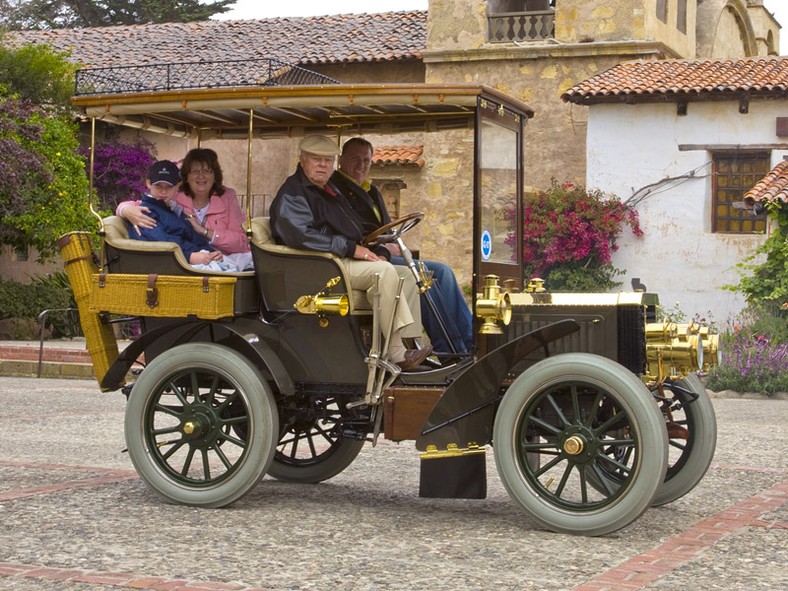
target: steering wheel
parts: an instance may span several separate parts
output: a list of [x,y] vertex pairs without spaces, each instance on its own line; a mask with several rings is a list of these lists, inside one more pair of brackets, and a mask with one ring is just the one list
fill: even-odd
[[363,245],[369,247],[393,242],[417,225],[424,217],[424,212],[415,212],[390,222],[384,225],[372,232],[364,238]]

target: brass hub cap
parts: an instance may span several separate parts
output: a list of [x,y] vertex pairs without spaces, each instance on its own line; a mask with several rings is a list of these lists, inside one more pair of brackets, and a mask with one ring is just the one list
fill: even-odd
[[577,455],[583,453],[585,441],[581,436],[577,435],[572,435],[564,441],[563,448],[564,452],[570,455]]
[[198,430],[199,426],[197,422],[190,420],[191,421],[186,421],[183,425],[182,429],[183,433],[187,435],[191,435]]

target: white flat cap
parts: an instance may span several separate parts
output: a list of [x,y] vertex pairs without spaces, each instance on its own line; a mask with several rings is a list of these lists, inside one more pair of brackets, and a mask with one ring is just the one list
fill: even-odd
[[316,135],[303,138],[299,144],[299,151],[321,156],[335,156],[340,154],[340,149],[335,141],[325,136]]

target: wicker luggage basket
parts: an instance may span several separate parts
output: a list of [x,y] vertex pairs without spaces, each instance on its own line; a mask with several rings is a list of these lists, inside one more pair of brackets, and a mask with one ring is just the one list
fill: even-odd
[[179,318],[194,317],[204,319],[215,319],[234,316],[234,289],[236,282],[236,277],[208,276],[189,276],[94,273],[91,278],[90,312],[95,313],[109,313],[144,316]]
[[92,277],[98,271],[90,241],[90,234],[86,232],[71,232],[61,237],[57,243],[64,261],[65,271],[70,282],[79,313],[80,321],[97,380],[100,384],[105,374],[118,356],[118,346],[112,326],[102,320],[98,313],[91,312],[89,303],[90,299]]

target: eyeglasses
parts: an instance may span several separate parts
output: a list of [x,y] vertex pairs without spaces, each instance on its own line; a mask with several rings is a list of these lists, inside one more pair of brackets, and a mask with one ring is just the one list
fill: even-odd
[[193,175],[197,176],[201,175],[206,176],[213,174],[213,170],[209,168],[205,168],[207,169],[191,169],[189,172],[190,175]]

